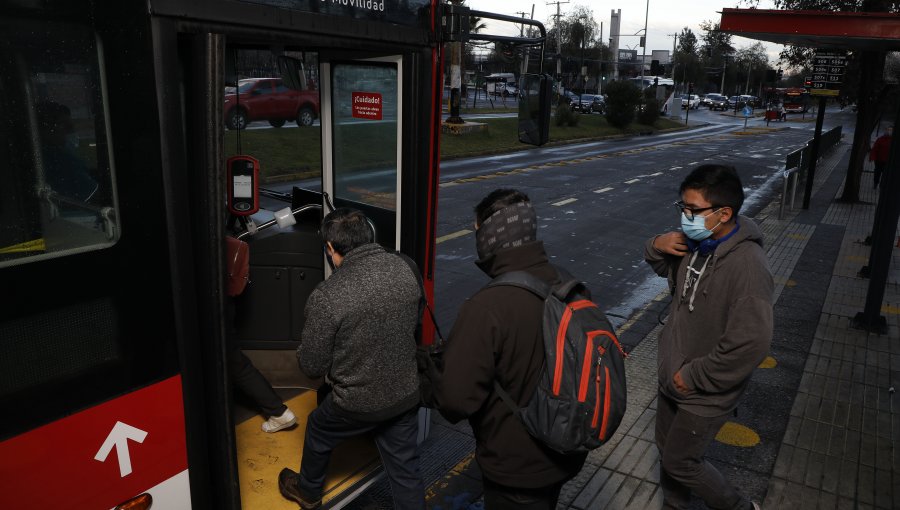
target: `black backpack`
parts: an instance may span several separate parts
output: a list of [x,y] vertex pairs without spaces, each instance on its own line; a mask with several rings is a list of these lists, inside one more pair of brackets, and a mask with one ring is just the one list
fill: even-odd
[[543,322],[543,335],[546,360],[536,390],[525,407],[519,408],[506,391],[495,381],[495,391],[518,417],[531,435],[554,450],[563,453],[587,452],[604,444],[615,432],[626,410],[626,383],[624,361],[626,356],[606,316],[591,300],[584,284],[558,268],[561,283],[551,286],[525,271],[514,271],[502,274],[491,281],[487,287],[514,286],[533,292],[544,301]]

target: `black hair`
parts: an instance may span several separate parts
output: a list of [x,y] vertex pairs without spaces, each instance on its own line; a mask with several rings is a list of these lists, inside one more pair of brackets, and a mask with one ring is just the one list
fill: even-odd
[[335,252],[343,256],[355,248],[374,241],[373,231],[367,218],[362,212],[351,208],[338,208],[327,215],[323,220],[321,231],[323,240],[331,243]]
[[743,187],[736,169],[732,166],[710,164],[698,166],[681,183],[679,194],[688,189],[698,190],[710,204],[717,207],[730,206],[736,216],[739,212],[745,199]]
[[503,209],[511,205],[523,202],[530,202],[529,196],[515,189],[496,189],[488,195],[474,208],[477,222],[480,225],[498,211]]

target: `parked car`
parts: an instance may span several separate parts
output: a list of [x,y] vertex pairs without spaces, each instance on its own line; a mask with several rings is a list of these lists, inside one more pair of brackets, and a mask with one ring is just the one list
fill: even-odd
[[739,95],[739,101],[744,103],[738,107],[743,107],[744,105],[748,105],[754,108],[761,105],[760,100],[756,96],[748,95]]
[[226,88],[224,111],[224,117],[227,129],[244,129],[249,122],[263,120],[268,121],[271,126],[278,128],[283,126],[288,121],[295,121],[300,126],[310,126],[319,115],[319,95],[317,90],[293,90],[285,86],[280,78],[251,78],[238,81],[238,95],[232,86],[230,93]]
[[559,104],[563,104],[570,105],[574,108],[579,102],[579,96],[569,90],[564,90],[559,96]]
[[724,96],[720,94],[711,93],[713,94],[707,94],[704,99],[707,107],[711,110],[721,110],[723,111],[728,109],[728,99]]
[[583,113],[605,113],[605,101],[602,95],[586,94],[582,94],[580,97],[580,101],[573,102],[573,110],[582,112]]
[[728,109],[736,109],[742,107],[743,105],[740,100],[739,96],[731,96],[728,98],[727,105]]
[[689,108],[692,109],[698,109],[700,105],[700,99],[698,95],[694,94],[684,94],[681,96],[682,102],[682,108],[685,109]]

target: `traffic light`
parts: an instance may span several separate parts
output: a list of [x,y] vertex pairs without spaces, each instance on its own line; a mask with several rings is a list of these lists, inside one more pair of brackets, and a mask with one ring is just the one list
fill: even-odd
[[601,74],[602,73],[606,73],[607,71],[607,63],[605,62],[601,62],[600,67]]
[[688,86],[688,94],[692,94],[693,92],[693,83],[689,83]]
[[661,68],[659,60],[651,60],[650,74],[656,76],[663,74]]
[[783,79],[783,71],[782,69],[778,69],[777,72],[777,77],[779,81]]
[[766,72],[766,76],[765,80],[767,83],[771,83],[776,81],[777,75],[775,70],[773,69],[767,69]]
[[808,76],[804,78],[804,86],[808,91],[811,87],[812,89],[812,82],[811,77]]

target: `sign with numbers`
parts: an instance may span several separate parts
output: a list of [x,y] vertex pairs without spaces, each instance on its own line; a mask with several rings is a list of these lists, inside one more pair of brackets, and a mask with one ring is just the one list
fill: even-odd
[[846,65],[846,53],[841,51],[823,51],[821,50],[816,52],[814,60],[811,79],[812,85],[810,89],[810,94],[814,96],[839,96],[840,90]]

